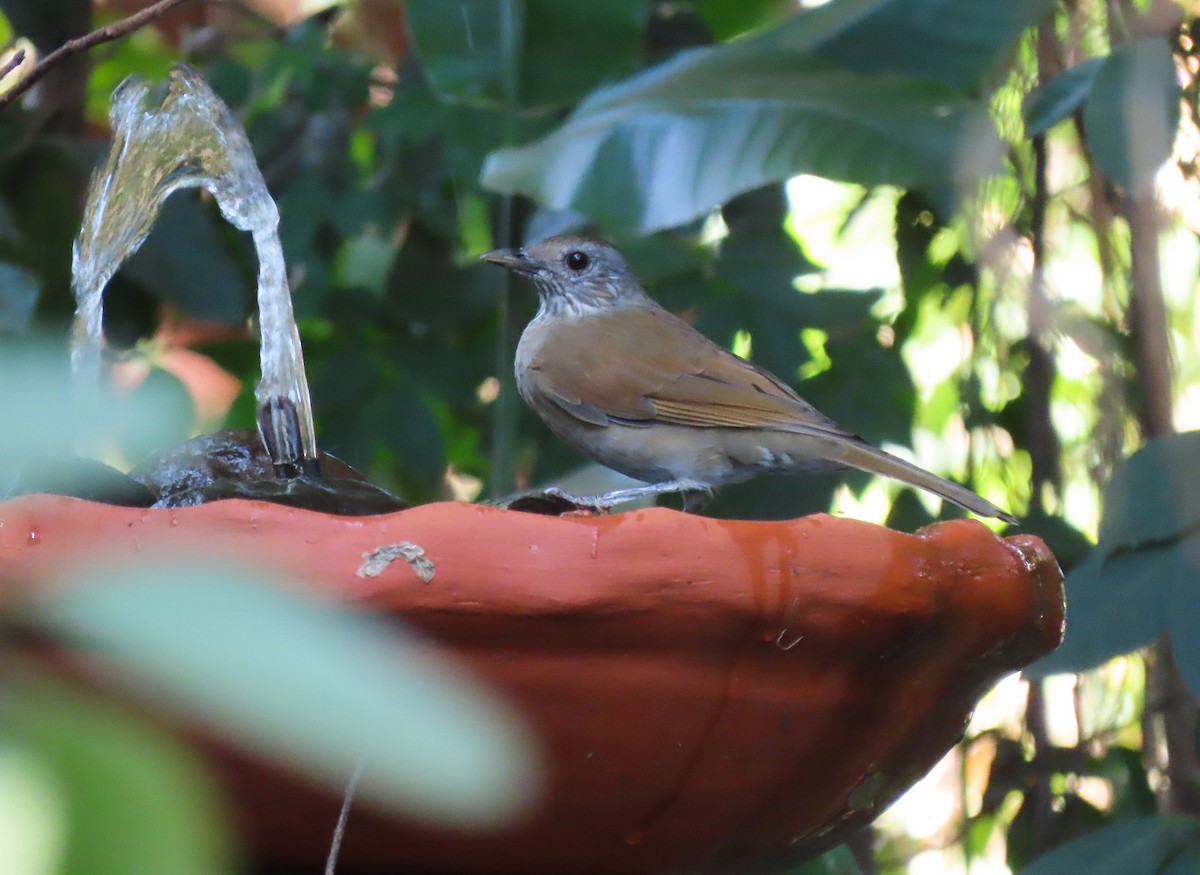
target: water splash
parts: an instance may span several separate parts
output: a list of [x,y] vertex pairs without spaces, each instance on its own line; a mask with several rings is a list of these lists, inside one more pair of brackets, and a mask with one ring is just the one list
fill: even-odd
[[114,91],[110,115],[114,138],[108,158],[91,182],[80,235],[73,249],[72,284],[78,306],[72,332],[71,362],[77,381],[96,381],[102,345],[102,295],[117,268],[143,244],[167,196],[180,189],[202,187],[213,195],[224,217],[238,229],[251,233],[258,256],[258,302],[261,339],[261,379],[256,391],[260,432],[280,475],[316,474],[317,450],[308,387],[278,230],[279,214],[263,179],[246,136],[225,105],[193,69],[177,65],[152,101],[149,86],[131,76]]

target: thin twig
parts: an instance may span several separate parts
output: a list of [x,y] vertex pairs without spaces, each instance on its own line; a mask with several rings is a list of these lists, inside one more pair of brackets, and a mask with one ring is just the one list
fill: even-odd
[[35,65],[23,79],[6,92],[0,95],[0,111],[32,87],[52,68],[64,60],[100,44],[118,39],[165,15],[170,10],[190,0],[158,0],[160,1],[133,15],[66,42]]
[[26,57],[26,50],[22,48],[16,51],[0,69],[0,80],[4,79],[24,62]]

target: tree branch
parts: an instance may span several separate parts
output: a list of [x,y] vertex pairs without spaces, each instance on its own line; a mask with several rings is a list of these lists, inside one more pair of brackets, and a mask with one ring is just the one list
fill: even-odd
[[7,91],[0,95],[0,111],[26,92],[53,68],[65,60],[100,44],[118,39],[139,29],[189,0],[158,0],[160,1],[135,14],[65,43],[36,64],[24,78]]

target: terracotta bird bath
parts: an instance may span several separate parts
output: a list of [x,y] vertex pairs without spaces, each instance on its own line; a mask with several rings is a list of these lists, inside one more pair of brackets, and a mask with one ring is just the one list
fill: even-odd
[[[920,776],[958,739],[976,699],[998,679],[1057,646],[1063,627],[1063,596],[1057,564],[1040,539],[1022,535],[1001,539],[975,521],[944,522],[912,535],[822,514],[779,523],[723,521],[658,509],[598,517],[553,517],[460,504],[436,504],[376,517],[342,517],[259,502],[230,500],[176,510],[128,509],[51,496],[29,496],[0,503],[0,585],[53,579],[59,569],[101,551],[117,559],[135,557],[140,549],[195,547],[269,560],[307,586],[399,616],[428,633],[524,713],[548,764],[545,796],[530,820],[495,834],[455,834],[354,809],[338,872],[638,873],[691,871],[802,858],[832,845],[869,820]],[[319,872],[339,801],[271,768],[209,742],[205,746],[235,800],[244,832],[259,863]],[[401,542],[418,545],[432,564],[428,582],[403,559],[364,569],[364,555]]]

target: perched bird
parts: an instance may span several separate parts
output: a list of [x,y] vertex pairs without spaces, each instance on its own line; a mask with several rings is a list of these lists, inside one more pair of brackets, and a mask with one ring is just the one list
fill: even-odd
[[533,280],[541,306],[520,337],[514,371],[521,396],[559,438],[588,457],[647,484],[588,498],[556,493],[584,505],[600,507],[664,492],[702,493],[767,472],[804,471],[844,465],[887,476],[929,491],[981,515],[1016,522],[1015,518],[969,490],[874,447],[825,417],[780,379],[727,351],[651,300],[619,251],[605,240],[560,235],[520,249],[497,249],[481,257]]

